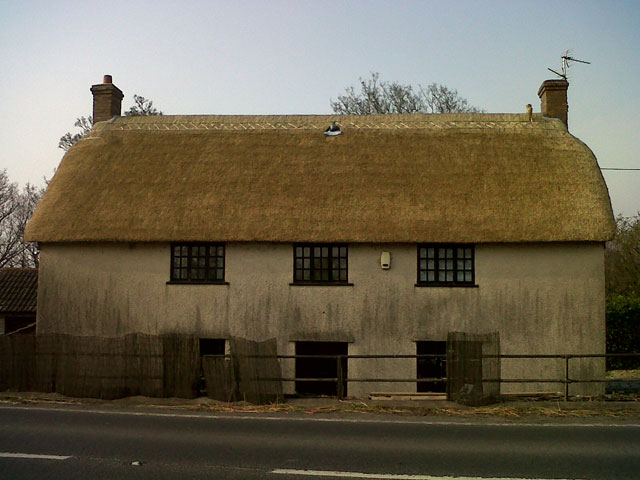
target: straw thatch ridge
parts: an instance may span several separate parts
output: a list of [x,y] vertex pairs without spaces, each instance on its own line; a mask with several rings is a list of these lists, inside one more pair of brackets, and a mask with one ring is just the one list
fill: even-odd
[[[90,136],[69,149],[25,233],[26,240],[45,242],[105,241],[135,241],[412,242],[504,242],[605,241],[612,236],[614,225],[608,192],[593,153],[567,131],[561,121],[535,116],[531,123],[524,114],[465,114],[457,115],[405,115],[339,116],[333,115],[120,117],[96,124]],[[344,133],[337,137],[326,137],[321,133],[335,119]]]

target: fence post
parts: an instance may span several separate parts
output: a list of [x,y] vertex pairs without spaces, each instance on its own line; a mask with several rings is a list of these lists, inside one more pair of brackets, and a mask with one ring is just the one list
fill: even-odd
[[338,354],[337,359],[337,399],[344,399],[344,384],[343,386],[344,376],[342,366],[342,356]]
[[570,357],[569,355],[565,355],[565,374],[564,378],[565,382],[564,381],[565,387],[565,397],[564,399],[566,403],[569,399],[569,363]]

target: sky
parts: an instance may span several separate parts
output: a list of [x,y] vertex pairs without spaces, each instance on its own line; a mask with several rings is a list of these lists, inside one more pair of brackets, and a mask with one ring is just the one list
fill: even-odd
[[[104,74],[112,74],[114,83],[124,92],[123,112],[133,104],[133,93],[149,98],[166,114],[331,114],[330,102],[361,78],[378,71],[382,79],[417,86],[435,82],[457,90],[471,104],[491,113],[524,113],[527,102],[540,112],[538,89],[543,80],[556,77],[546,68],[559,69],[564,51],[591,64],[574,64],[569,70],[569,131],[592,148],[602,168],[640,168],[640,3],[636,1],[481,1],[411,1],[393,0],[313,1],[297,0],[229,1],[60,1],[0,0],[0,169],[6,169],[12,182],[41,184],[52,175],[64,152],[57,147],[60,136],[74,131],[75,118],[92,114],[91,84],[101,83]],[[640,212],[640,171],[603,171],[615,214],[630,216]]]

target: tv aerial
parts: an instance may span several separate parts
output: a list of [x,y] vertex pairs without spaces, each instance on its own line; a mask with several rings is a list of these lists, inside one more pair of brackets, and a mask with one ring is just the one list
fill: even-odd
[[580,60],[569,55],[570,51],[566,51],[561,57],[562,61],[562,69],[561,67],[562,74],[550,68],[547,69],[557,75],[566,81],[568,80],[567,75],[567,71],[570,66],[570,62],[577,62],[585,64],[590,64],[591,62]]

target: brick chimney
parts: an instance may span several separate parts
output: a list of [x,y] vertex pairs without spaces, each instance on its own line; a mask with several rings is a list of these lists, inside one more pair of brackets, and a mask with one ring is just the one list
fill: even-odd
[[104,75],[103,83],[94,85],[90,88],[93,95],[93,124],[101,121],[110,120],[112,117],[121,115],[121,103],[124,96],[121,90],[113,84],[111,75]]
[[568,128],[568,111],[567,92],[569,84],[565,79],[554,79],[552,80],[545,80],[539,88],[538,95],[541,100],[541,111],[543,116],[561,119]]

